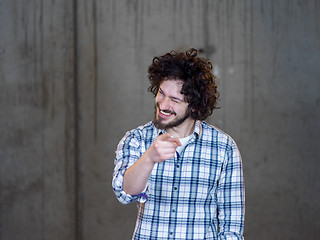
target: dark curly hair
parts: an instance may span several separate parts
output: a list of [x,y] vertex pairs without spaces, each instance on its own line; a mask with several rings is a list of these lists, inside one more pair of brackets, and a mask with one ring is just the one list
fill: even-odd
[[212,72],[213,65],[208,59],[197,57],[198,53],[197,49],[191,48],[185,52],[177,51],[171,51],[171,52],[159,57],[155,57],[148,69],[148,75],[151,85],[147,90],[151,92],[156,96],[161,83],[166,79],[176,79],[183,80],[184,82],[181,93],[184,94],[185,98],[188,103],[188,107],[191,117],[196,120],[204,120],[212,114],[213,110],[219,108],[217,105],[217,101],[219,97],[219,93],[217,90],[216,79]]

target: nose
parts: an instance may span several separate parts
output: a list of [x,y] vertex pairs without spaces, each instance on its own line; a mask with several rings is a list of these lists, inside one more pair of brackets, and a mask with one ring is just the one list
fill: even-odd
[[158,101],[158,105],[161,110],[169,110],[170,108],[170,100],[167,98],[165,97],[163,98]]

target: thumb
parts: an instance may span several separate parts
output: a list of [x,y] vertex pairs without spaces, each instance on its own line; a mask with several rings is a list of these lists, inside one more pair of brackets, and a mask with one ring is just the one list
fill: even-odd
[[180,146],[182,145],[178,137],[169,136],[171,137],[168,139],[168,141],[176,143],[179,147]]
[[163,134],[159,136],[159,140],[164,141],[174,142],[177,146],[181,146],[182,145],[179,139],[180,138],[175,137],[168,133],[164,133],[166,134]]
[[171,138],[173,137],[168,133],[163,133],[165,134],[162,134],[158,136],[159,140],[163,141],[167,141]]

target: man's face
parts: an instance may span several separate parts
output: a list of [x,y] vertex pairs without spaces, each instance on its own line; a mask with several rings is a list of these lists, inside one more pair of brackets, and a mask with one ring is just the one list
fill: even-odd
[[183,82],[182,80],[168,79],[162,82],[160,86],[157,94],[155,100],[155,117],[153,122],[157,128],[162,129],[167,129],[177,127],[185,122],[190,116],[188,109],[188,104],[185,100],[184,96],[181,92]]

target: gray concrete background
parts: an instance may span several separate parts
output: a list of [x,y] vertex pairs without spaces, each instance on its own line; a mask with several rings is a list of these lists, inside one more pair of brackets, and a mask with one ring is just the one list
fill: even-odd
[[221,109],[215,111],[208,121],[230,134],[238,143],[243,158],[246,188],[246,211],[245,238],[249,240],[283,240],[320,239],[320,180],[318,172],[320,168],[320,2],[316,0],[265,1],[171,0],[156,1],[138,0],[133,1],[119,0],[28,1],[0,0],[0,7],[0,180],[0,240],[30,239],[34,240],[65,239],[130,239],[135,224],[136,212],[135,204],[124,206],[117,202],[112,192],[111,183],[114,153],[117,144],[125,132],[152,119],[154,102],[151,94],[147,92],[147,68],[154,56],[163,54],[172,49],[193,47],[201,49],[201,55],[212,60],[219,83]]

